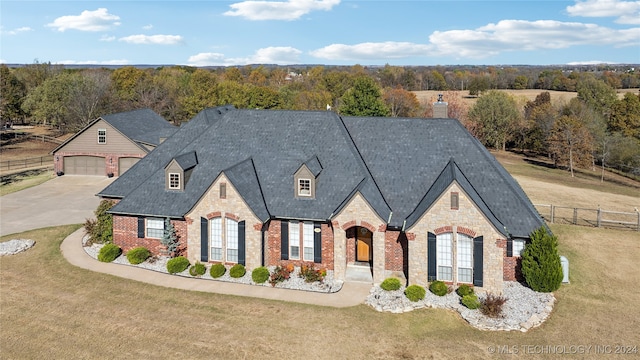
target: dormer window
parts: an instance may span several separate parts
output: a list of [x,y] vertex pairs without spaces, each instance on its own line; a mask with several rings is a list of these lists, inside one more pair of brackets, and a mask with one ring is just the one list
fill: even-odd
[[180,176],[181,178],[180,173],[169,173],[169,189],[175,190],[179,190],[181,187]]
[[106,129],[98,129],[98,134],[97,132],[98,140],[98,144],[106,144],[107,140],[106,142]]
[[311,190],[311,180],[309,179],[298,179],[298,196],[310,196],[312,195]]

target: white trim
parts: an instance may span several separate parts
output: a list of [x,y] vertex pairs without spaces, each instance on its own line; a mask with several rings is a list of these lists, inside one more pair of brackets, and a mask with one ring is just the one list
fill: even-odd
[[314,262],[314,226],[313,222],[303,222],[303,261],[309,261]]
[[[101,145],[106,144],[107,144],[107,129],[105,128],[101,128],[97,129],[97,143]],[[102,131],[102,135],[101,133]]]
[[512,244],[512,256],[515,257],[521,257],[526,245],[526,240],[522,239],[513,239]]
[[307,178],[299,178],[298,181],[298,196],[311,197],[312,195],[311,187],[312,185],[312,180]]
[[[296,220],[291,220],[293,221],[289,221],[289,260],[300,260],[300,222]],[[295,248],[295,253],[294,251]]]
[[[164,220],[160,218],[145,218],[145,237],[149,238],[160,239],[164,236]],[[156,236],[158,231],[161,236]],[[149,233],[152,229],[151,234]]]
[[[169,181],[168,188],[171,190],[180,190],[181,188],[181,173],[172,172],[168,174],[169,179],[167,180]],[[176,177],[176,180],[172,179],[172,175]],[[176,182],[177,180],[177,185]]]

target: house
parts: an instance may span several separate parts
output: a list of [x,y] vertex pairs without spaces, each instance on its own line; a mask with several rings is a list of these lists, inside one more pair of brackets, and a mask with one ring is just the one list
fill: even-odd
[[261,266],[310,263],[333,271],[335,279],[350,280],[350,274],[365,268],[374,284],[390,276],[404,278],[410,284],[422,284],[438,279],[454,285],[465,283],[501,293],[504,281],[515,280],[518,255],[532,231],[545,224],[519,185],[484,147],[455,119],[384,118],[380,117],[341,117],[330,111],[241,110],[230,107],[218,107],[202,111],[126,173],[100,192],[98,196],[117,201],[112,209],[114,242],[125,250],[143,245],[156,254],[162,250],[163,219],[171,218],[186,256],[193,262],[243,264],[251,269]]
[[59,173],[81,175],[97,175],[106,176],[111,174],[117,176],[122,174],[174,132],[178,129],[149,108],[111,114],[97,118],[80,131],[52,151],[54,158],[54,172]]

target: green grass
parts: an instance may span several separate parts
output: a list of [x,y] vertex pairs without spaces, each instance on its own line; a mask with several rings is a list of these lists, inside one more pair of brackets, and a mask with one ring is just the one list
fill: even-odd
[[0,196],[2,196],[16,192],[39,185],[53,178],[52,169],[39,169],[37,170],[31,170],[24,172],[2,176],[0,179]]
[[[557,345],[638,345],[637,329],[640,325],[636,269],[640,240],[637,232],[607,230],[573,226],[551,225],[560,240],[559,253],[570,258],[571,284],[562,286],[556,294],[559,300],[550,318],[540,327],[526,333],[479,331],[468,325],[456,312],[439,309],[424,309],[402,314],[379,313],[365,305],[342,309],[165,288],[73,267],[63,258],[59,247],[62,240],[80,226],[65,226],[36,230],[0,239],[27,238],[36,240],[36,245],[26,252],[2,258],[0,262],[0,282],[2,289],[0,300],[0,337],[2,341],[2,359],[57,358],[160,358],[229,359],[236,358],[259,359],[303,358],[326,359],[406,359],[421,358],[454,359],[538,357],[526,354],[498,356],[486,350],[492,346]],[[557,355],[540,357],[557,359]]]

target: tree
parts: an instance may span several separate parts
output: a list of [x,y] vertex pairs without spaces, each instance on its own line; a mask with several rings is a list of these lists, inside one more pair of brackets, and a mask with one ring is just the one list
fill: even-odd
[[623,99],[616,101],[611,108],[611,114],[608,125],[610,130],[613,132],[619,131],[626,136],[630,136],[640,140],[640,94],[636,95],[630,93],[626,93]]
[[23,101],[26,94],[26,87],[13,73],[6,65],[2,64],[0,67],[0,118],[3,122],[9,120],[14,121],[20,118],[25,114],[21,107]]
[[115,70],[111,75],[114,89],[118,97],[123,101],[128,102],[132,102],[137,100],[137,93],[136,88],[139,82],[141,82],[143,78],[147,76],[144,70],[131,66],[126,66]]
[[84,226],[85,228],[85,232],[89,237],[90,241],[97,243],[107,244],[112,242],[113,238],[113,222],[112,215],[107,212],[110,209],[115,205],[114,201],[104,199],[100,202],[97,208],[94,212],[96,219],[86,219]]
[[616,101],[617,97],[615,89],[606,84],[604,81],[597,79],[590,75],[583,75],[578,81],[576,86],[577,94],[577,98],[583,101],[593,109],[607,118],[610,114],[611,108]]
[[62,129],[66,125],[65,121],[68,117],[69,113],[68,105],[72,101],[71,94],[73,75],[66,72],[46,80],[39,86],[28,94],[22,105],[22,109],[33,116],[37,122],[49,123]]
[[178,255],[179,245],[179,240],[175,228],[168,217],[167,219],[166,217],[165,222],[163,235],[160,241],[163,246],[165,246],[165,250],[167,254],[167,256],[171,257],[175,257]]
[[219,105],[218,101],[217,86],[217,80],[216,75],[207,70],[201,69],[197,69],[194,73],[190,75],[187,90],[187,95],[182,96],[179,100],[186,115],[190,119],[198,113],[206,108]]
[[264,86],[257,86],[249,85],[247,93],[249,101],[247,105],[249,109],[278,109],[280,105],[279,93],[275,90],[271,88]]
[[499,149],[506,150],[506,144],[511,138],[514,131],[514,127],[518,122],[521,115],[517,107],[515,99],[508,94],[502,91],[492,90],[481,96],[469,112],[469,120],[476,125],[480,139],[487,145]]
[[469,83],[468,87],[470,96],[477,96],[488,90],[490,87],[490,82],[488,77],[484,75],[480,75],[478,76],[474,76]]
[[545,227],[541,227],[533,232],[530,237],[531,243],[527,244],[523,252],[521,268],[525,280],[531,289],[538,292],[551,292],[556,291],[560,287],[563,277],[562,267],[559,255],[557,251],[558,242],[556,236],[548,232]]
[[550,139],[551,152],[554,156],[556,165],[567,166],[571,174],[574,178],[574,168],[581,166],[585,167],[593,164],[593,140],[591,135],[586,127],[576,115],[563,115],[555,122]]
[[399,86],[394,89],[387,89],[384,91],[383,100],[391,112],[391,117],[415,117],[418,111],[420,105],[415,94],[405,90]]
[[360,76],[355,79],[353,87],[346,92],[342,98],[342,103],[339,108],[339,112],[344,115],[351,116],[388,116],[390,112],[382,100],[380,88],[373,79],[367,76]]

